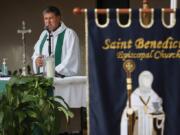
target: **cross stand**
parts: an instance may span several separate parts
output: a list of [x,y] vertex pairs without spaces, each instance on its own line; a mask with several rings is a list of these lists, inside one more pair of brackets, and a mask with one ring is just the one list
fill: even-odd
[[20,31],[18,28],[17,33],[22,35],[22,39],[21,37],[22,41],[23,49],[23,56],[22,54],[23,60],[22,58],[23,64],[22,71],[22,75],[25,76],[27,75],[26,68],[26,53],[25,38],[25,34],[27,33],[31,33],[31,29],[26,29],[26,28],[25,24],[26,25],[25,21],[22,21],[22,28]]

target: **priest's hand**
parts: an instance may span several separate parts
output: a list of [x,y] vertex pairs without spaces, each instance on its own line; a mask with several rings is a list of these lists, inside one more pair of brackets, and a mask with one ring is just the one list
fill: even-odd
[[44,59],[43,56],[40,56],[36,58],[35,62],[38,67],[42,67],[44,63]]

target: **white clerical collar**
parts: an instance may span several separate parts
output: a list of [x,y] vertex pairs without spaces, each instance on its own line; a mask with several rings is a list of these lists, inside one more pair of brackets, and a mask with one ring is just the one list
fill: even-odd
[[[59,35],[59,33],[61,33],[67,28],[65,24],[61,21],[61,25],[54,31],[52,33],[53,36],[55,37]],[[47,30],[43,31],[47,34],[48,34],[48,31]]]
[[65,24],[61,21],[61,25],[54,31],[53,30],[53,34],[52,32],[53,36],[56,36],[60,34],[58,33],[61,33],[67,28]]

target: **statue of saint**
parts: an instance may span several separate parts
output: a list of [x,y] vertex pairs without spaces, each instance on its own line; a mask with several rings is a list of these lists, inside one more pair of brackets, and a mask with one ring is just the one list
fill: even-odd
[[[158,117],[160,114],[164,114],[163,111],[162,104],[162,100],[152,88],[153,78],[153,76],[151,72],[149,71],[144,71],[142,72],[141,72],[138,79],[139,83],[139,84],[138,88],[135,89],[131,95],[131,100],[132,108],[135,113],[135,115],[133,135],[157,135],[157,133],[154,129],[153,121],[154,119],[155,118],[159,120]],[[127,116],[128,102],[127,105],[125,109],[124,110],[121,120],[121,135],[128,135],[128,118]],[[164,120],[163,118],[163,122],[161,118],[161,126],[165,127],[164,126]]]

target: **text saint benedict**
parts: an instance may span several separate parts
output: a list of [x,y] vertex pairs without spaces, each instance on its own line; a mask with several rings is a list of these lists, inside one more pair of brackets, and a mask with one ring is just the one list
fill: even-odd
[[121,38],[118,38],[118,40],[113,40],[112,42],[112,40],[108,38],[108,40],[107,38],[104,42],[104,46],[103,44],[102,49],[106,50],[109,49],[128,49],[132,48],[132,44],[133,44],[132,40],[123,41]]
[[148,40],[146,41],[142,38],[138,38],[135,43],[136,49],[180,49],[180,41],[176,40],[172,37],[167,37],[164,41],[160,40],[159,41],[155,40]]
[[134,48],[135,46],[135,49],[180,49],[180,41],[175,39],[172,37],[168,37],[163,40],[146,40],[143,38],[138,38],[134,41],[130,40],[132,39],[127,40],[123,40],[120,38],[119,38],[116,40],[108,39],[110,38],[105,39],[104,43],[102,47],[103,50],[108,50],[123,49],[125,50]]

